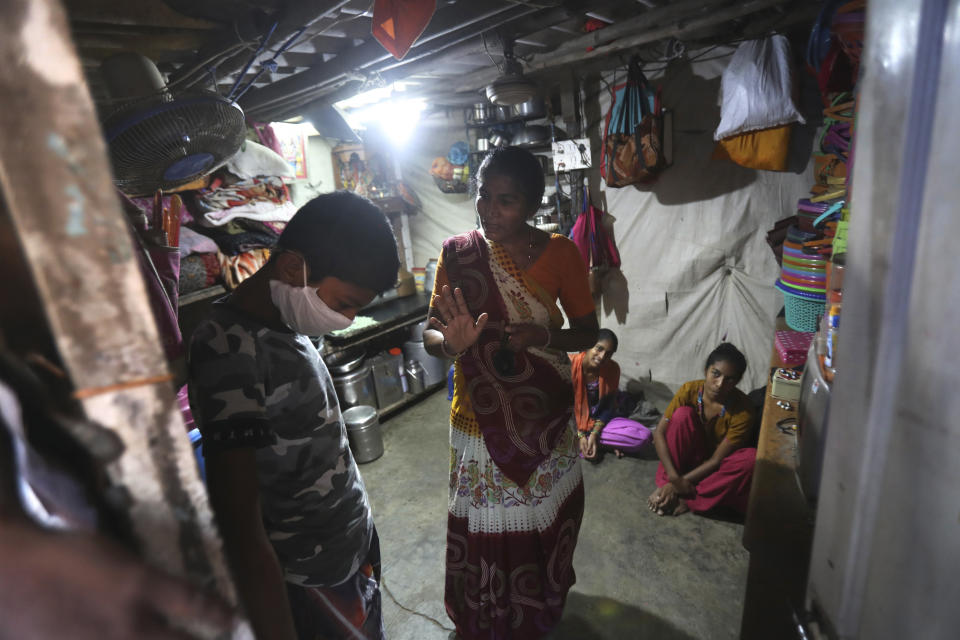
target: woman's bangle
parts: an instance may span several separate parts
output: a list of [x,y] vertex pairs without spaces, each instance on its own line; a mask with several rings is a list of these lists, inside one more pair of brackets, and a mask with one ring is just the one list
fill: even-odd
[[466,349],[458,353],[451,353],[448,349],[448,343],[445,337],[440,344],[442,353],[448,357],[453,359],[457,359],[465,353]]

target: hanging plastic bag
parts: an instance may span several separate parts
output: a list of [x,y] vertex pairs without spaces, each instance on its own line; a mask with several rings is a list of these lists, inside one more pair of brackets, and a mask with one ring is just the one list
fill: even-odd
[[787,170],[789,145],[792,124],[749,132],[723,139],[717,142],[712,158],[729,160],[744,167],[762,170],[783,171]]
[[604,136],[601,174],[609,187],[620,187],[632,184],[643,184],[652,182],[666,165],[662,145],[663,123],[658,94],[652,90],[636,59],[628,65],[628,79],[625,84],[615,87],[612,92],[612,105],[607,117]]
[[721,121],[714,135],[715,141],[753,131],[806,122],[793,102],[789,43],[783,35],[775,35],[759,40],[746,41],[739,45],[722,76],[721,85]]

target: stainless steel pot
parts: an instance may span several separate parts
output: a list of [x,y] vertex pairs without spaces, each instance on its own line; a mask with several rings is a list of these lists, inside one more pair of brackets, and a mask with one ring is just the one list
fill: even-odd
[[361,350],[350,349],[327,357],[324,360],[331,374],[335,376],[338,376],[353,372],[361,366],[365,357],[365,353]]
[[376,396],[376,404],[380,409],[384,409],[401,401],[404,397],[403,380],[403,368],[404,358],[402,353],[395,356],[385,352],[370,359],[370,365],[373,375],[374,388]]
[[490,121],[492,117],[492,105],[488,103],[476,103],[473,108],[473,120],[477,123],[484,123]]
[[496,120],[501,121],[508,121],[514,118],[512,107],[508,106],[498,105],[494,107],[496,116]]
[[379,422],[377,411],[373,406],[355,406],[343,412],[342,416],[346,427],[351,450],[357,463],[361,464],[375,460],[382,456],[384,452],[384,447],[381,426]]
[[403,344],[403,353],[406,361],[417,360],[424,370],[424,384],[428,387],[446,380],[449,364],[449,360],[434,357],[428,353],[422,341],[410,340]]
[[476,148],[477,152],[486,152],[490,150],[490,141],[486,138],[480,137],[477,141]]
[[497,130],[490,133],[489,144],[493,147],[508,146],[511,142],[511,136],[509,132],[502,130]]
[[341,409],[362,405],[376,406],[377,402],[373,376],[369,366],[365,365],[355,371],[344,375],[335,377],[333,381]]
[[545,114],[545,105],[542,98],[537,97],[522,103],[514,105],[511,108],[513,117],[531,119],[543,117]]

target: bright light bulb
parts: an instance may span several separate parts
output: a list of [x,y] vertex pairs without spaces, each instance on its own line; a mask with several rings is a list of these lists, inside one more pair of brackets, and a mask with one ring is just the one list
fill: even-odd
[[402,97],[405,87],[396,85],[389,87],[385,87],[369,91],[336,104],[345,111],[343,112],[352,128],[379,128],[395,147],[400,147],[410,140],[426,104],[425,99]]

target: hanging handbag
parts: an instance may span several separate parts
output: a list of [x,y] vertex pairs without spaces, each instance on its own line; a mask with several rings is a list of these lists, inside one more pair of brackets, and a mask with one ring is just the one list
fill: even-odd
[[[632,184],[646,184],[652,182],[666,165],[662,146],[663,128],[659,92],[653,92],[635,57],[628,65],[628,82],[612,90],[612,105],[606,120],[601,169],[601,174],[609,187],[620,187]],[[651,96],[653,100],[652,109],[650,103]]]
[[596,294],[599,290],[599,278],[611,268],[619,268],[621,264],[620,254],[613,239],[602,224],[602,219],[606,212],[590,204],[589,190],[584,186],[582,199],[583,208],[574,225],[571,234],[571,238],[577,246],[588,269],[588,277],[591,293]]

